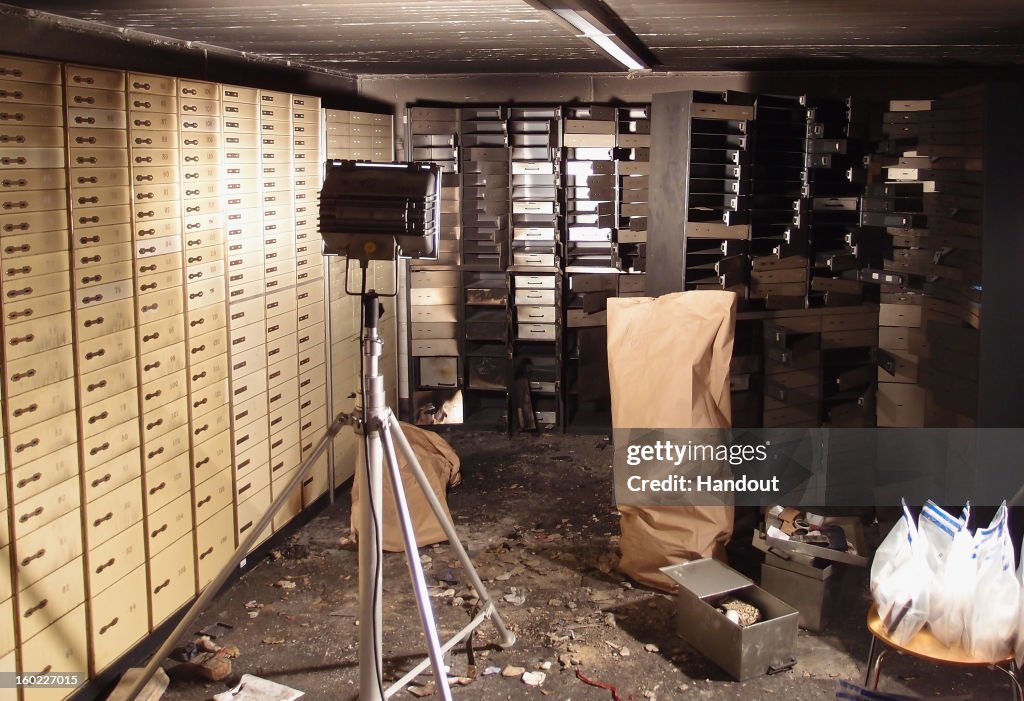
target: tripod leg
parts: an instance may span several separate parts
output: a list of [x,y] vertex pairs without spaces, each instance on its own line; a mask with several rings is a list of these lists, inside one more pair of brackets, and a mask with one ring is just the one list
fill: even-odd
[[360,624],[358,637],[360,701],[383,701],[382,663],[383,649],[381,636],[383,628],[382,600],[383,576],[381,564],[382,556],[382,526],[381,522],[383,482],[381,469],[382,447],[377,432],[370,432],[365,436],[366,454],[359,486],[360,509],[358,525],[359,617]]
[[405,457],[415,478],[456,553],[484,609],[490,611],[489,617],[500,635],[500,646],[506,648],[514,645],[516,639],[515,634],[509,631],[493,603],[468,554],[465,550],[454,527],[435,494],[397,420],[389,409],[385,424],[388,434]]
[[383,448],[405,546],[406,556],[423,629],[427,640],[428,652],[432,667],[436,686],[445,701],[451,701],[451,694],[444,668],[440,643],[419,554],[415,535],[402,482],[398,461],[391,438],[384,424],[378,431]]

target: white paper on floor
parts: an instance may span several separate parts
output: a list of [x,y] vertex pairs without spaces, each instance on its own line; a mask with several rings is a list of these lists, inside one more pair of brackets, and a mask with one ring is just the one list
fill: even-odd
[[251,675],[245,673],[235,688],[213,696],[214,701],[293,701],[303,696],[304,692],[297,690],[275,682]]

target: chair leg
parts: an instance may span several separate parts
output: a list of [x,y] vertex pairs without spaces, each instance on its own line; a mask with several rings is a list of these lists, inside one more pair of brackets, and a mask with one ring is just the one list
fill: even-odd
[[872,679],[870,684],[871,690],[877,690],[879,684],[881,669],[883,661],[890,651],[890,648],[886,647],[879,652],[875,660],[872,672]]
[[996,668],[1006,673],[1011,678],[1011,690],[1013,701],[1024,701],[1024,690],[1020,678],[1020,671],[1015,661],[1011,661],[1009,668],[1002,667],[997,665]]
[[871,685],[871,672],[874,668],[874,655],[877,655],[879,644],[879,639],[871,635],[871,645],[867,650],[867,668],[864,672],[864,686],[867,687]]

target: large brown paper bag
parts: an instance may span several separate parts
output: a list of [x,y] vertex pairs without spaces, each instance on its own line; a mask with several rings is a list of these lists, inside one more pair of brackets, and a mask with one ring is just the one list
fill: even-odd
[[[730,428],[731,422],[729,370],[733,348],[736,294],[723,291],[693,291],[671,294],[656,298],[613,298],[608,300],[608,360],[613,428]],[[675,593],[677,585],[659,571],[661,567],[703,557],[725,558],[725,547],[733,531],[733,508],[729,506],[673,506],[639,507],[619,505],[620,517],[620,570],[642,584]]]
[[[460,459],[450,445],[438,434],[404,423],[400,425],[448,519],[451,519],[446,497],[447,489],[461,484]],[[403,455],[396,447],[401,477],[418,547],[444,542],[447,538],[443,530]],[[382,464],[384,488],[382,500],[382,547],[384,551],[397,552],[404,550],[404,543],[386,463]],[[361,448],[351,494],[352,498],[351,529],[358,538],[358,524],[362,505],[359,497],[361,480],[364,476],[363,462],[365,457]]]

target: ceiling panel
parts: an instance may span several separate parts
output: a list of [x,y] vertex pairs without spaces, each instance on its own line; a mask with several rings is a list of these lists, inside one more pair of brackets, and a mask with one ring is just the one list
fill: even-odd
[[613,70],[613,62],[521,0],[336,0],[332,2],[211,1],[94,0],[88,3],[59,1],[48,2],[9,2],[13,5],[189,41],[195,41],[355,74],[545,72],[552,70],[592,72]]
[[[616,72],[616,65],[524,0],[341,0],[327,1],[231,0],[94,0],[88,3],[67,0],[13,1],[14,5],[190,41],[201,42],[354,74]],[[1003,66],[1024,67],[1024,0],[719,0],[605,0],[607,4],[659,58],[662,70],[742,70],[864,68],[879,66],[976,67]]]
[[882,65],[961,66],[1024,65],[1024,2],[1020,0],[984,0],[978,3],[961,0],[904,1],[894,0],[679,0],[606,0],[608,4],[666,66],[676,70],[738,70],[784,68],[867,67]]

